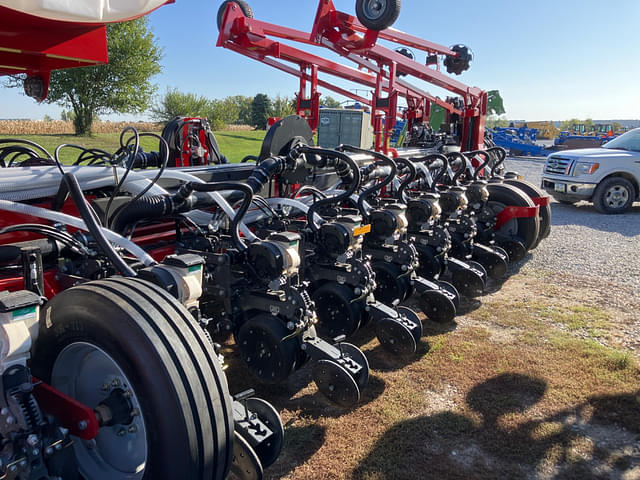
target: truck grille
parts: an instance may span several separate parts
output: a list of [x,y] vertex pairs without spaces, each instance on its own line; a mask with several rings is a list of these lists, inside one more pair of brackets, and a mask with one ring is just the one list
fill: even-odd
[[545,173],[556,174],[568,174],[571,166],[572,160],[568,158],[550,156],[547,160],[545,167]]

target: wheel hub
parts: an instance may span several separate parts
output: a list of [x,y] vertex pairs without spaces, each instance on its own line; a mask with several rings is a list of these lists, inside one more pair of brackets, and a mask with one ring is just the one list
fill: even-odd
[[617,208],[624,206],[629,198],[629,193],[625,187],[619,186],[614,186],[607,191],[605,196],[607,203],[610,207]]

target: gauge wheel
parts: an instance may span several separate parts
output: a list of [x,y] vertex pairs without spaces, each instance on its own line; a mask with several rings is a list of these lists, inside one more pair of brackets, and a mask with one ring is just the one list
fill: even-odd
[[361,323],[364,311],[362,302],[358,301],[354,301],[356,296],[352,288],[334,282],[330,282],[323,285],[313,292],[312,299],[316,306],[316,311],[319,321],[317,327],[320,334],[328,338],[333,338],[343,335],[349,337],[357,331]]
[[99,480],[201,478],[224,479],[232,464],[234,426],[231,400],[224,375],[212,346],[189,312],[170,295],[151,283],[136,278],[113,278],[88,283],[68,289],[54,297],[45,307],[39,337],[35,347],[31,367],[34,374],[61,392],[92,408],[117,405],[116,414],[108,424],[101,427],[95,439],[87,441],[72,436],[75,465],[64,465],[61,474],[66,478],[84,477]]
[[296,367],[299,349],[299,342],[297,338],[287,338],[291,333],[279,317],[264,313],[260,313],[246,320],[238,331],[237,340],[241,355],[252,374],[265,383],[275,384],[281,382],[291,374]]
[[620,177],[611,177],[604,180],[596,187],[593,198],[593,203],[596,210],[601,213],[610,214],[620,214],[625,212],[630,209],[637,195],[634,185],[627,179]]
[[371,30],[375,30],[380,31],[392,26],[397,19],[399,15],[401,7],[401,0],[356,0],[356,12],[358,20],[366,27]]
[[376,282],[377,286],[374,292],[375,298],[385,304],[391,304],[396,301],[401,301],[405,299],[408,293],[408,282],[401,276],[402,272],[400,268],[396,265],[382,261],[377,261],[372,264],[372,268],[376,275]]
[[217,15],[217,24],[219,31],[227,8],[227,5],[231,3],[240,8],[245,17],[253,18],[253,12],[251,8],[248,3],[242,0],[226,0],[220,5]]
[[[540,226],[538,238],[533,247],[531,248],[535,248],[539,245],[540,241],[549,236],[551,229],[551,223],[552,213],[550,203],[545,206],[540,206],[539,210]],[[511,179],[507,179],[504,183],[514,186],[520,189],[531,198],[547,197],[546,193],[531,183],[523,180]]]
[[[507,240],[521,240],[527,250],[530,250],[535,244],[539,236],[540,224],[540,219],[538,215],[533,217],[513,218],[495,232],[498,237]],[[497,215],[508,206],[523,207],[533,207],[535,206],[529,197],[523,192],[515,187],[501,183],[489,183],[488,187],[490,195],[487,204],[488,208],[496,215]]]

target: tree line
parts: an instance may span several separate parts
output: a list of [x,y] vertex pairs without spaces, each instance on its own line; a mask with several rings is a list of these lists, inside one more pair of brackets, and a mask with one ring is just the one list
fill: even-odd
[[[160,122],[166,122],[177,116],[198,117],[207,118],[214,130],[220,130],[230,125],[250,125],[257,129],[265,129],[269,117],[283,117],[296,113],[296,98],[278,95],[271,97],[261,92],[253,97],[240,95],[231,96],[221,99],[210,99],[200,95],[182,92],[175,88],[168,90],[158,102],[151,109],[151,114],[153,119]],[[341,103],[329,96],[322,96],[320,105],[330,108],[337,108]]]

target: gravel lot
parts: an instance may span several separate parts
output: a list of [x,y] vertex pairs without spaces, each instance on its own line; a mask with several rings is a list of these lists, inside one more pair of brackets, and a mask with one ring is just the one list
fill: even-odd
[[[604,284],[614,284],[629,287],[634,294],[640,294],[640,203],[636,203],[630,213],[621,215],[604,215],[596,212],[591,203],[581,202],[573,206],[565,205],[552,201],[552,230],[550,236],[543,241],[523,266],[523,270],[542,269],[589,277]],[[506,163],[507,170],[517,171],[527,180],[539,186],[544,163],[542,159],[509,158]]]

